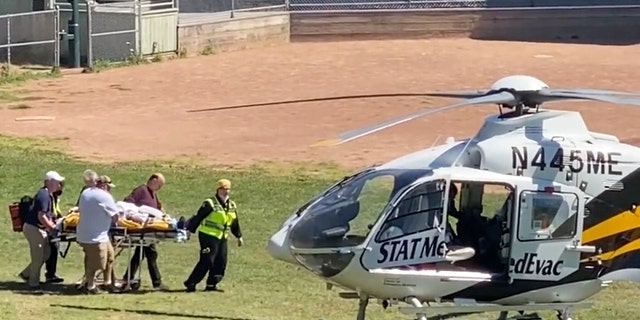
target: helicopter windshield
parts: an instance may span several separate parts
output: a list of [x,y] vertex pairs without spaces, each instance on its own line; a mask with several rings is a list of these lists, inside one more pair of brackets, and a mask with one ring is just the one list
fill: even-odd
[[317,202],[311,204],[303,214],[300,220],[292,229],[290,233],[291,247],[298,249],[309,249],[332,248],[356,246],[364,242],[369,233],[371,227],[379,218],[391,199],[403,188],[417,179],[431,172],[431,169],[384,169],[380,170],[368,169],[345,179],[328,190],[321,196]]

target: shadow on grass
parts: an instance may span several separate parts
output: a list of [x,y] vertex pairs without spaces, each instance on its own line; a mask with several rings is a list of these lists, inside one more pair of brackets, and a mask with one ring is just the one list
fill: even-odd
[[50,304],[50,307],[55,307],[91,311],[119,312],[135,313],[136,314],[152,316],[158,316],[177,317],[181,318],[202,319],[225,320],[254,320],[252,319],[244,318],[222,317],[218,316],[200,315],[194,315],[178,313],[147,310],[125,309],[113,308],[93,307],[89,307],[73,305],[54,304]]
[[[445,320],[452,319],[465,316],[477,314],[481,314],[483,312],[460,312],[456,313],[442,314],[428,317],[428,319],[433,320]],[[536,313],[529,314],[520,314],[516,317],[506,318],[506,320],[541,320],[540,316]],[[500,318],[495,318],[498,319]]]
[[77,286],[73,284],[47,284],[41,285],[40,289],[30,289],[27,283],[18,281],[0,281],[0,291],[10,291],[16,294],[31,295],[42,295],[46,294],[51,295],[66,295],[70,296],[75,295],[82,295],[83,293],[75,287]]
[[[0,281],[0,291],[10,291],[16,294],[29,295],[59,295],[68,296],[85,295],[85,293],[78,289],[76,284],[44,284],[38,290],[30,289],[25,282],[15,281]],[[138,290],[134,291],[130,291],[119,293],[103,293],[106,294],[145,294],[151,292],[150,290]]]

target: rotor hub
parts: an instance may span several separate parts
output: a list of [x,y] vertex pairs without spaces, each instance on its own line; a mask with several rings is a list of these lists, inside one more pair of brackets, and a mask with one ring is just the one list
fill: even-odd
[[514,90],[519,92],[534,91],[538,91],[542,89],[548,89],[549,87],[547,84],[536,78],[531,76],[523,75],[512,75],[500,79],[491,85],[491,90],[499,91],[507,89]]

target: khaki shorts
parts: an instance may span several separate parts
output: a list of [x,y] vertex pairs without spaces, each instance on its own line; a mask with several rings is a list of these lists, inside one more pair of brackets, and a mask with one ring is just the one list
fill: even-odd
[[82,248],[85,254],[85,268],[93,270],[101,270],[106,269],[107,265],[113,263],[115,256],[114,249],[110,241],[98,243],[88,244],[79,243]]

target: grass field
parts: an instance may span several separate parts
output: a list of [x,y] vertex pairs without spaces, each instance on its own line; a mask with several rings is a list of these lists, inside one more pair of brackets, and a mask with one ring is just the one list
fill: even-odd
[[[59,260],[59,276],[66,278],[66,285],[56,286],[50,285],[44,295],[33,295],[26,291],[26,286],[16,275],[28,262],[28,251],[23,234],[12,232],[8,212],[1,216],[0,221],[4,227],[0,228],[0,256],[3,264],[0,270],[0,319],[7,319],[184,319],[218,319],[227,320],[272,319],[326,319],[330,320],[355,319],[356,301],[340,300],[334,292],[326,291],[323,282],[300,269],[275,261],[267,255],[265,245],[270,236],[288,215],[312,195],[324,188],[342,172],[337,167],[328,168],[326,175],[311,174],[302,167],[293,171],[264,169],[221,171],[187,164],[165,165],[150,163],[136,163],[101,165],[80,162],[59,153],[40,150],[45,146],[52,147],[57,143],[0,138],[0,197],[4,206],[25,194],[33,194],[40,185],[43,173],[53,169],[68,177],[63,198],[63,209],[68,209],[77,198],[83,169],[93,168],[100,173],[109,175],[117,186],[112,192],[119,200],[140,183],[153,171],[163,171],[168,182],[159,195],[171,216],[191,215],[205,197],[212,193],[213,184],[218,178],[227,177],[233,181],[232,195],[238,203],[246,246],[239,248],[231,241],[229,269],[221,287],[227,292],[221,293],[198,292],[182,293],[182,281],[188,276],[198,257],[197,241],[182,243],[165,242],[159,245],[159,265],[165,283],[176,291],[170,292],[148,292],[149,278],[143,261],[143,288],[139,293],[92,296],[79,295],[73,288],[82,273],[82,253],[77,245],[72,245],[67,258]],[[635,304],[635,295],[640,287],[626,284],[619,284],[597,295],[595,308],[589,312],[579,312],[579,319],[589,320],[604,319],[636,319],[640,311],[640,305]],[[411,319],[392,309],[386,311],[372,303],[369,309],[369,319]],[[126,260],[122,259],[117,266],[117,275],[122,276]],[[486,319],[487,315],[470,317],[474,319]]]

